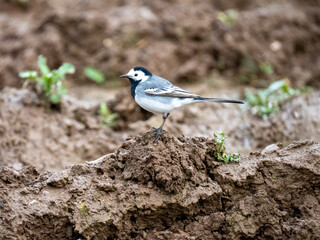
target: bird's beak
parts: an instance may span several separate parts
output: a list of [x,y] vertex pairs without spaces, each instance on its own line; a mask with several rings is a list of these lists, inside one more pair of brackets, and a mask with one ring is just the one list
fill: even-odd
[[130,76],[126,74],[123,75],[121,75],[120,78],[128,78]]

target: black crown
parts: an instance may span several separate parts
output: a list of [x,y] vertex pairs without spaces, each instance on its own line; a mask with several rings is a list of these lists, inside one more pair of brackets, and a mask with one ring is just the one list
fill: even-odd
[[139,66],[138,67],[134,67],[134,70],[137,71],[139,70],[145,73],[145,75],[150,76],[152,76],[152,73],[150,71],[143,67]]

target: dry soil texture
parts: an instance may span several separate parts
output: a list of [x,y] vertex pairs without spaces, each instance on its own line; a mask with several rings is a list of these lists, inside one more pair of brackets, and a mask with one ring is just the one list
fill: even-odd
[[127,140],[113,153],[88,163],[73,166],[55,173],[48,172],[40,174],[32,167],[17,171],[5,166],[0,172],[0,239],[144,239],[320,239],[320,145],[310,140],[298,141],[285,148],[275,144],[258,153],[242,158],[239,164],[225,164],[216,162],[213,156],[216,146],[215,141],[204,138],[192,138],[163,136],[158,144],[152,143],[152,136],[146,133]]

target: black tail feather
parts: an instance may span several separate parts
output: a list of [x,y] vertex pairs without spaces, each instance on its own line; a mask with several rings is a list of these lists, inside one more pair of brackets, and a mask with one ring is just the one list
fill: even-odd
[[214,102],[229,103],[241,104],[245,104],[247,102],[240,100],[227,99],[215,98],[206,98],[198,97],[200,98],[195,98],[195,100],[199,100],[203,101]]

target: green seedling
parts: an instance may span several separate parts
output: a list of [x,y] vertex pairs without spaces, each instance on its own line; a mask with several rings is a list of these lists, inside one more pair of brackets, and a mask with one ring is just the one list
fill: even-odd
[[221,130],[219,130],[214,134],[214,138],[217,143],[218,143],[218,151],[215,151],[214,154],[215,158],[219,161],[222,161],[226,163],[233,162],[239,162],[239,159],[240,155],[236,153],[230,154],[229,155],[225,153],[225,149],[224,142],[227,137]]
[[80,211],[81,213],[84,217],[87,224],[89,224],[88,221],[87,217],[89,210],[85,203],[84,202],[81,204]]
[[87,66],[84,68],[84,72],[87,77],[92,80],[96,82],[97,83],[101,83],[105,82],[105,77],[103,73],[102,73],[97,69]]
[[38,76],[38,71],[31,71],[19,72],[19,78],[30,79],[40,86],[41,90],[41,94],[43,98],[46,103],[50,102],[55,104],[60,103],[63,95],[67,93],[67,89],[62,86],[62,82],[65,78],[66,73],[72,74],[75,72],[75,68],[72,64],[68,63],[63,63],[58,69],[52,70],[49,69],[46,58],[40,55],[38,58],[38,66],[40,70],[41,76]]
[[283,79],[278,81],[274,82],[266,89],[261,89],[254,93],[250,91],[246,93],[246,97],[247,101],[251,108],[250,109],[253,114],[257,114],[265,117],[269,115],[278,111],[280,107],[281,102],[295,95],[301,94],[301,93],[306,91],[308,89],[293,89],[290,87],[290,83],[288,79]]
[[82,214],[86,214],[87,210],[87,208],[85,204],[86,203],[82,203],[80,209],[80,210]]
[[102,122],[103,124],[108,126],[109,127],[113,127],[117,125],[117,122],[115,120],[117,117],[118,116],[117,113],[113,113],[111,114],[106,104],[105,103],[101,103],[100,106],[99,113],[102,117]]
[[217,16],[218,19],[226,26],[231,26],[235,24],[237,22],[239,14],[236,10],[232,9],[230,9],[223,12],[219,12]]

